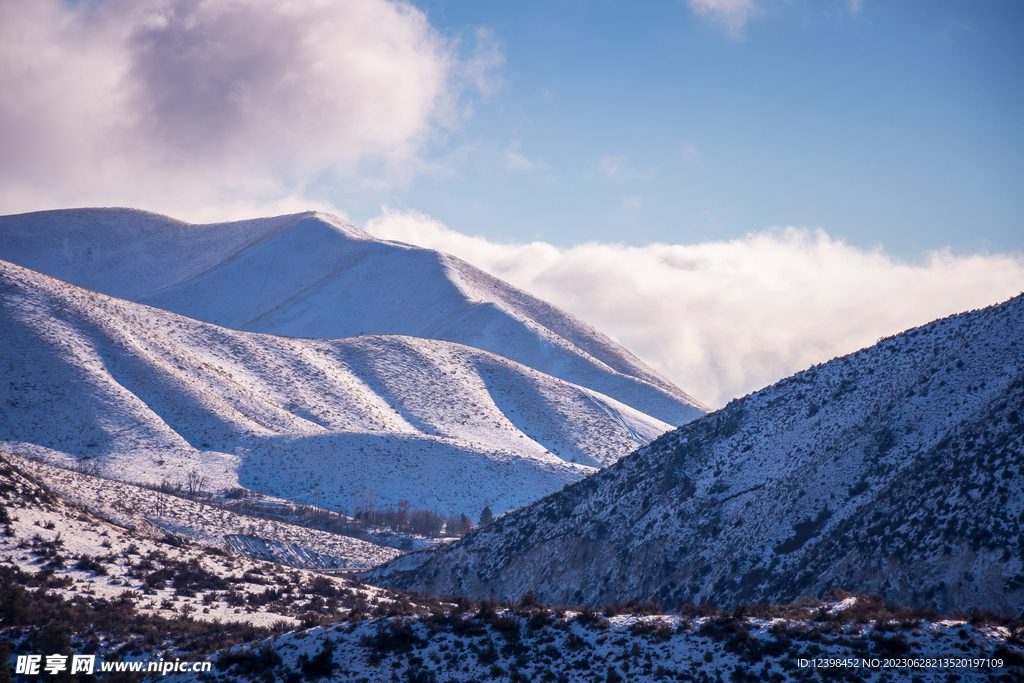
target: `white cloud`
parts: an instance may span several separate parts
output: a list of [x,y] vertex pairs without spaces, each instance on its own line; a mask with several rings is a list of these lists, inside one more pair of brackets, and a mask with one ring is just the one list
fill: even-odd
[[129,204],[193,218],[197,211],[231,213],[300,200],[307,184],[327,175],[370,183],[417,166],[420,149],[437,130],[456,124],[466,111],[459,98],[466,86],[490,95],[501,85],[490,74],[504,59],[492,34],[477,32],[475,52],[463,63],[455,57],[456,44],[440,37],[420,11],[405,3],[382,0],[217,0],[86,0],[72,5],[61,0],[4,0],[0,10],[0,213],[75,204]]
[[507,169],[510,171],[521,171],[530,170],[535,167],[535,163],[529,160],[520,153],[512,151],[506,151]]
[[537,164],[530,160],[516,150],[517,145],[506,150],[506,169],[511,172],[532,170]]
[[548,185],[554,185],[560,180],[554,172],[554,169],[540,157],[532,159],[520,152],[520,140],[513,140],[504,153],[504,158],[506,170],[511,173],[529,173],[534,178]]
[[752,0],[690,0],[690,5],[696,14],[707,17],[723,26],[733,38],[741,38],[742,30],[748,21],[762,12]]
[[490,97],[497,93],[503,85],[503,80],[496,76],[497,70],[506,63],[501,43],[492,30],[482,27],[476,30],[474,35],[475,43],[472,56],[459,66],[459,70],[464,80],[472,84],[486,97]]
[[650,168],[642,170],[637,170],[632,164],[627,156],[619,156],[605,155],[598,161],[598,169],[608,180],[639,180],[644,181],[652,179],[657,173],[656,168]]
[[713,407],[803,369],[874,343],[877,339],[952,313],[997,303],[1024,290],[1024,257],[1001,255],[954,256],[947,252],[933,252],[920,264],[903,263],[879,250],[869,251],[852,247],[821,232],[787,228],[748,235],[743,239],[688,245],[655,244],[644,247],[591,243],[560,250],[547,243],[497,244],[480,237],[462,235],[419,213],[386,211],[365,226],[374,235],[444,250],[563,308],[610,335],[691,394]]
[[623,168],[621,164],[622,160],[609,156],[603,156],[599,163],[599,167],[602,172],[609,179],[616,179],[623,175]]

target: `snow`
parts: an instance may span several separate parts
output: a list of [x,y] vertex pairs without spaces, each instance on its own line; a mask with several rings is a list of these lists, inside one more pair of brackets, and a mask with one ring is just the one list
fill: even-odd
[[407,498],[415,508],[476,517],[486,505],[497,513],[524,505],[615,461],[671,427],[601,393],[560,380],[486,351],[450,342],[401,336],[366,336],[335,340],[299,339],[236,331],[83,289],[0,261],[0,349],[0,442],[13,452],[65,466],[94,461],[104,476],[151,485],[183,483],[193,469],[207,478],[208,488],[220,490],[240,486],[284,499],[351,511],[352,491],[372,484],[378,510]]
[[[987,668],[976,661],[1021,657],[1019,642],[1007,627],[952,618],[927,620],[879,605],[860,615],[842,616],[859,602],[860,596],[831,601],[806,601],[783,607],[761,606],[772,618],[732,615],[691,617],[679,614],[618,614],[611,617],[571,610],[498,605],[490,617],[440,601],[425,605],[362,584],[217,552],[199,545],[169,546],[144,528],[126,529],[103,520],[50,492],[79,492],[83,498],[101,497],[108,509],[120,500],[122,507],[149,512],[153,502],[136,488],[2,455],[0,492],[8,519],[0,544],[2,562],[47,584],[34,591],[85,606],[99,599],[129,602],[137,613],[165,617],[167,624],[244,622],[285,632],[230,648],[232,654],[258,651],[279,656],[262,664],[278,679],[297,674],[326,647],[334,651],[322,681],[479,680],[507,676],[513,680],[683,680],[702,681],[753,675],[766,680],[802,680],[810,670],[801,660],[840,660],[845,663],[827,673],[841,673],[844,680],[882,681],[911,676],[926,683],[947,681],[951,672],[961,681],[991,680],[992,675],[1020,673],[1018,668]],[[245,662],[198,649],[179,633],[162,642],[131,635],[113,637],[101,630],[70,634],[72,652],[96,652],[100,661],[219,660],[222,677],[247,677]],[[222,585],[156,581],[158,572],[170,576],[187,565],[220,577]],[[901,659],[951,658],[967,664],[916,667],[884,662],[893,657],[894,645]],[[15,653],[33,651],[20,627],[5,629]],[[222,512],[192,508],[177,514],[204,518],[201,526],[216,526],[211,517]],[[345,601],[333,609],[319,598],[326,585]],[[393,608],[412,616],[357,618],[352,612],[386,614]],[[313,618],[322,625],[307,628],[312,609],[330,610],[331,619]],[[83,555],[103,571],[75,568]],[[404,639],[387,639],[393,628],[406,628]],[[195,681],[195,675],[175,674],[168,681]],[[281,596],[265,604],[261,598],[271,592]],[[52,545],[57,554],[44,553],[44,545]]]
[[552,376],[603,394],[667,423],[678,425],[700,416],[706,409],[606,336],[568,314],[453,257],[435,251],[379,240],[325,213],[308,213],[231,223],[194,225],[131,209],[77,209],[0,217],[0,258],[95,291],[141,302],[227,328],[294,337],[334,339],[364,335],[401,335],[454,342],[490,352]]
[[[923,683],[938,683],[950,680],[986,681],[1013,669],[976,664],[1009,644],[1006,629],[954,621],[933,623],[917,620],[914,626],[896,629],[881,623],[816,622],[813,618],[743,619],[732,620],[708,617],[689,618],[674,614],[599,616],[589,626],[581,622],[579,611],[549,616],[549,625],[530,625],[530,614],[501,609],[496,616],[505,621],[501,629],[472,612],[456,616],[459,629],[451,625],[452,613],[439,617],[383,618],[298,631],[231,649],[232,654],[270,650],[282,658],[276,672],[298,671],[326,647],[332,650],[331,669],[322,680],[384,683],[395,680],[557,680],[575,683],[610,680],[644,683],[660,681],[768,680],[781,681],[837,678],[859,681],[914,680]],[[879,644],[886,638],[907,647],[906,655],[887,653]],[[405,641],[386,641],[393,628],[406,628]],[[938,657],[953,659],[959,664],[942,665],[935,662]],[[187,681],[187,675],[171,674],[167,681]],[[829,668],[814,671],[811,660]]]
[[235,552],[244,555],[291,566],[312,569],[330,568],[349,569],[369,568],[402,555],[398,550],[367,541],[269,519],[237,513],[225,507],[172,495],[159,491],[59,468],[42,463],[9,456],[23,470],[32,474],[61,496],[82,506],[101,517],[126,528],[149,529],[158,537],[168,535]]
[[[210,552],[205,544],[176,547],[160,541],[166,535],[156,530],[156,525],[139,524],[141,511],[148,511],[154,492],[130,491],[115,482],[85,481],[90,478],[19,459],[9,454],[0,454],[3,483],[3,502],[11,519],[8,533],[0,534],[0,561],[31,575],[52,568],[54,581],[45,590],[68,600],[76,596],[114,600],[127,597],[141,613],[173,618],[187,611],[193,619],[220,622],[236,621],[267,627],[282,623],[294,627],[301,621],[293,615],[270,611],[267,607],[247,605],[244,596],[265,590],[262,582],[236,581],[228,591],[215,595],[216,600],[203,600],[203,595],[185,595],[171,586],[151,586],[135,571],[143,557],[162,564],[195,562],[201,568],[221,577],[240,576],[272,577],[283,572],[282,566],[232,554]],[[72,490],[108,512],[118,505],[120,522],[135,521],[131,528],[116,525],[89,512],[70,501],[49,494],[52,489],[42,489],[40,482]],[[194,527],[211,530],[224,525],[224,511],[192,504],[177,512],[184,517],[191,514]],[[39,544],[53,543],[61,562],[49,567],[41,567],[46,557],[37,557]],[[97,559],[104,572],[76,568],[76,561],[81,555]],[[297,587],[321,575],[301,569],[289,570]],[[367,598],[388,600],[378,589],[359,587]],[[343,578],[329,578],[338,588],[349,588],[354,585]],[[34,482],[7,465],[33,472]],[[297,538],[312,536],[305,530],[297,530]],[[230,592],[243,600],[226,601]],[[346,538],[354,549],[359,541]],[[372,546],[387,555],[390,550]],[[277,525],[278,534],[287,525]]]
[[298,545],[269,540],[254,536],[234,534],[225,537],[228,546],[234,551],[245,556],[286,565],[316,569],[347,569],[351,566],[345,559],[321,554]]
[[1024,603],[1024,420],[1024,295],[999,305],[943,319],[879,342],[875,346],[804,371],[666,435],[602,471],[420,560],[420,568],[397,577],[385,566],[365,575],[388,586],[442,594],[516,599],[529,592],[550,603],[601,604],[617,599],[659,597],[664,604],[786,602],[838,587],[851,592],[878,593],[899,604],[932,605],[944,611],[984,608],[1016,616]]

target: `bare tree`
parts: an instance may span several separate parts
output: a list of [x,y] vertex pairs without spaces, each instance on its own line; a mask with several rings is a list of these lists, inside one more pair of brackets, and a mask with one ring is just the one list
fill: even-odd
[[186,488],[190,495],[195,496],[200,496],[202,495],[208,481],[207,477],[203,475],[196,469],[192,469],[186,476]]
[[82,457],[73,464],[71,468],[76,473],[93,477],[100,477],[100,466],[98,462],[86,457]]

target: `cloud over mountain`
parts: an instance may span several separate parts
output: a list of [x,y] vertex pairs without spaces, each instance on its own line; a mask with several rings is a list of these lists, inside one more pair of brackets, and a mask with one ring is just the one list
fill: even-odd
[[1024,291],[1024,258],[1017,255],[931,253],[924,262],[907,264],[879,250],[862,250],[830,237],[825,233],[791,228],[753,233],[741,239],[689,245],[653,244],[641,247],[591,242],[563,250],[547,243],[501,244],[455,232],[439,222],[419,213],[388,211],[365,226],[369,232],[386,239],[400,240],[449,252],[580,317],[625,345],[651,366],[707,404],[716,405],[769,384],[793,372],[874,343],[877,339],[945,315],[987,305]]

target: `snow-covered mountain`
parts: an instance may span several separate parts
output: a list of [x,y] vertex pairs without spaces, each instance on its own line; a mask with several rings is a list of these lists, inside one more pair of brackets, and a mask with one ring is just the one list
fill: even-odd
[[531,593],[552,604],[604,604],[614,600],[659,598],[664,604],[784,602],[836,588],[882,594],[891,600],[943,609],[990,608],[1016,617],[1024,603],[1024,294],[1001,305],[953,316],[880,341],[877,345],[799,373],[664,436],[605,470],[434,553],[416,553],[371,572],[371,581],[435,593],[503,598]]
[[378,510],[408,498],[413,506],[446,514],[463,512],[475,518],[486,505],[499,512],[525,504],[578,479],[664,433],[670,426],[593,390],[574,385],[491,353],[452,342],[401,336],[367,336],[337,340],[299,339],[231,330],[81,288],[9,263],[0,262],[0,442],[10,451],[67,467],[88,459],[106,476],[140,484],[183,484],[194,469],[210,489],[243,487],[289,500],[352,511],[353,491],[372,486]]
[[669,424],[680,425],[704,414],[706,409],[609,338],[561,310],[499,280],[454,257],[435,251],[378,239],[328,214],[308,213],[228,223],[195,226],[163,216],[130,209],[78,209],[41,212],[0,217],[0,258],[95,291],[139,302],[232,329],[295,337],[334,339],[366,335],[399,335],[448,341],[488,351],[557,378],[597,391]]

